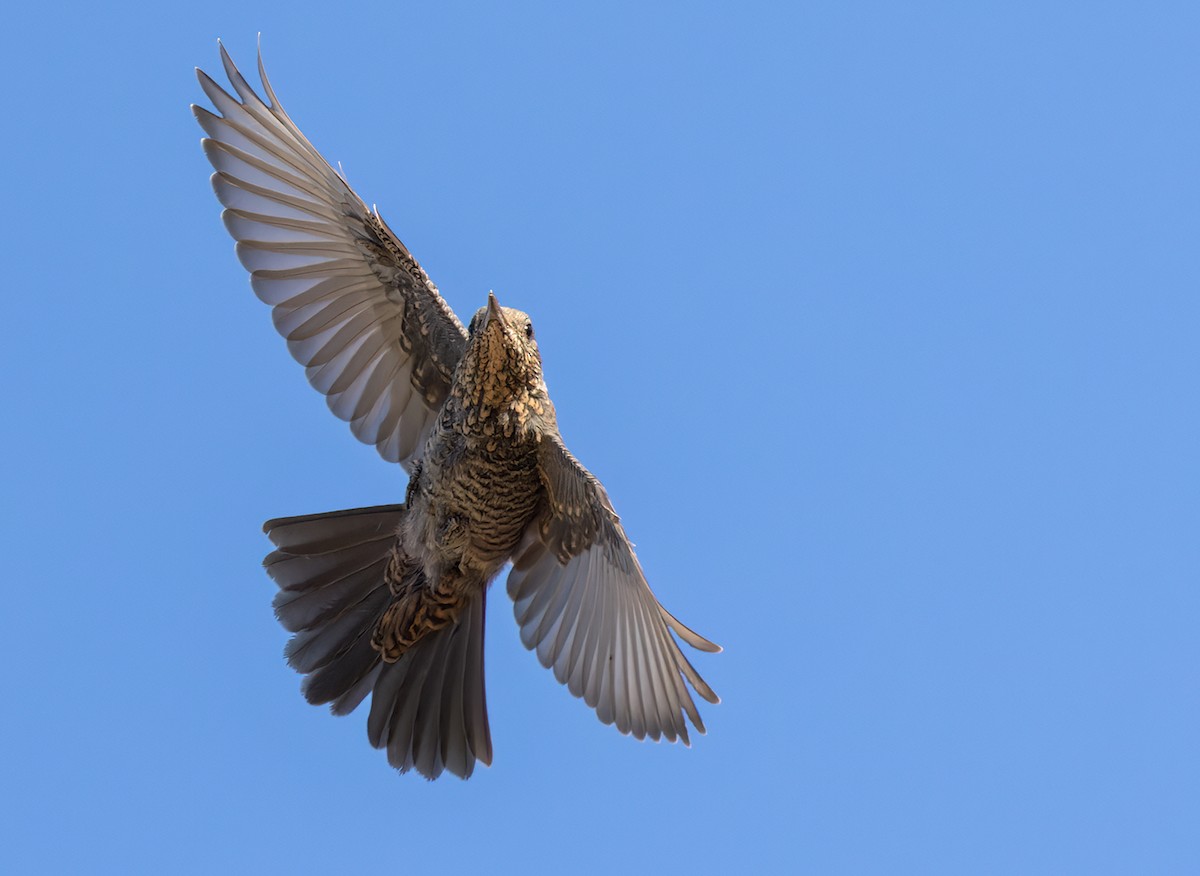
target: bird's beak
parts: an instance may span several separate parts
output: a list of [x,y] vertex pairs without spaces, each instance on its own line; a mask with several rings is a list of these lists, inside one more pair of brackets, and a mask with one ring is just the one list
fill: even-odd
[[494,319],[503,327],[506,323],[503,313],[496,297],[493,292],[489,292],[489,296],[486,317],[483,328],[486,328]]

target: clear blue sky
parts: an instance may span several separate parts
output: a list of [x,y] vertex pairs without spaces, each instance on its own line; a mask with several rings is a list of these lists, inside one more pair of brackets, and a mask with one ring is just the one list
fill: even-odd
[[[682,4],[282,4],[211,2],[166,11],[92,4],[9,11],[3,60],[6,175],[3,375],[4,693],[0,868],[9,872],[443,872],[1200,873],[1200,419],[1196,384],[1200,373],[1200,15],[1195,4],[962,3]],[[271,328],[223,229],[188,103],[202,99],[192,67],[218,72],[217,37],[249,68],[259,30],[274,84],[291,115],[401,235],[460,314],[483,305],[488,289],[533,315],[567,444],[605,482],[657,593],[676,615],[727,649],[695,660],[725,702],[703,710],[710,731],[690,749],[635,742],[602,725],[521,647],[504,590],[493,590],[486,663],[496,763],[467,782],[398,777],[366,742],[363,715],[339,720],[301,701],[261,568],[264,518],[401,500],[405,479],[331,416]]]

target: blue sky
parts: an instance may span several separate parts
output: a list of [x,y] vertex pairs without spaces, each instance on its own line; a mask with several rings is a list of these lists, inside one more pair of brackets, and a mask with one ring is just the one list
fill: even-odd
[[[11,419],[0,435],[7,606],[0,852],[12,872],[408,871],[941,873],[1196,872],[1200,869],[1200,612],[1197,234],[1200,230],[1200,15],[1193,4],[939,3],[893,4],[365,4],[354,6],[212,2],[155,14],[129,4],[10,11],[4,64],[7,185],[4,373]],[[658,595],[677,616],[727,649],[695,662],[723,699],[692,749],[632,741],[603,726],[521,647],[504,590],[493,589],[486,654],[495,763],[467,782],[398,777],[366,742],[363,715],[337,719],[301,701],[261,568],[264,518],[399,501],[406,481],[330,415],[272,330],[223,229],[188,103],[202,99],[192,67],[218,72],[218,36],[246,70],[260,30],[271,79],[293,118],[398,232],[461,315],[483,304],[488,290],[533,316],[567,445],[606,484]]]

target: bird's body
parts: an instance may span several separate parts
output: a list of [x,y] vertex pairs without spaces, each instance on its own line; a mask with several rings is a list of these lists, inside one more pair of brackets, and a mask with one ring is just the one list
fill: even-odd
[[305,698],[346,715],[371,695],[368,736],[395,767],[435,778],[445,770],[469,777],[477,760],[491,763],[491,747],[483,680],[483,642],[487,587],[510,560],[514,567],[507,580],[523,642],[605,721],[634,736],[687,740],[687,720],[704,729],[684,681],[712,703],[716,696],[682,654],[670,631],[701,650],[720,649],[676,620],[654,598],[604,489],[565,449],[545,383],[530,317],[490,299],[465,329],[404,245],[325,162],[281,108],[258,62],[269,104],[256,95],[222,49],[222,59],[239,101],[198,71],[201,84],[221,115],[195,107],[228,227],[259,297],[273,306],[276,326],[334,412],[386,459],[403,465],[411,474],[404,504],[269,520],[264,528],[276,546],[265,565],[280,588],[274,607],[282,625],[294,634],[284,654],[304,679]]
[[[557,434],[554,410],[541,377],[540,361],[531,338],[522,339],[512,325],[524,326],[530,319],[519,311],[498,308],[493,297],[477,319],[485,334],[459,363],[450,392],[411,477],[388,581],[398,598],[376,630],[376,642],[385,660],[394,660],[419,637],[455,619],[463,603],[481,593],[514,552],[545,496],[538,470],[538,445],[542,437]],[[495,359],[505,360],[505,346],[531,361],[524,370],[490,358],[483,346],[496,349]]]

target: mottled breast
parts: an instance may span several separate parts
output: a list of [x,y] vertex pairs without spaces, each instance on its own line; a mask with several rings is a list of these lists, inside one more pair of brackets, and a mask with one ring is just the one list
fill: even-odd
[[535,439],[496,441],[451,430],[436,430],[427,447],[412,500],[412,510],[425,517],[421,539],[427,552],[435,555],[442,564],[455,564],[490,576],[511,555],[542,499],[542,486],[538,471]]

